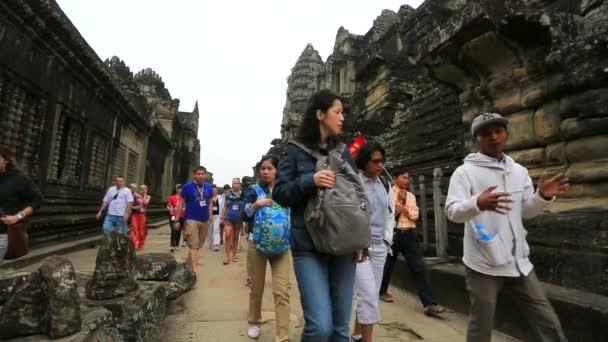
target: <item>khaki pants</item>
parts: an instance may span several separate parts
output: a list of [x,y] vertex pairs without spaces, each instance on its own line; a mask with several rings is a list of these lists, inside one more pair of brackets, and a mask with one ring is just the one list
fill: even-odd
[[269,261],[272,274],[272,285],[275,305],[276,325],[276,337],[277,341],[287,341],[289,336],[290,314],[290,300],[292,260],[290,251],[277,255],[266,255],[258,251],[255,247],[254,243],[249,243],[247,259],[247,266],[251,282],[249,301],[249,311],[248,320],[249,324],[262,324],[261,315],[262,301],[264,290],[266,270],[266,266]]
[[512,277],[498,277],[486,275],[466,267],[466,282],[470,300],[470,314],[467,335],[467,342],[490,342],[494,320],[494,316],[498,294],[503,290],[515,300],[521,312],[529,323],[534,339],[531,341],[546,342],[567,342],[558,318],[533,270],[528,276]]

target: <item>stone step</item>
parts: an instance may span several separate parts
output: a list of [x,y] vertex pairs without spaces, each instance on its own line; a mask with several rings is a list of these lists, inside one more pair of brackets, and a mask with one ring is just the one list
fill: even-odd
[[[608,297],[596,294],[559,286],[543,282],[542,284],[548,296],[560,319],[568,340],[573,341],[600,342],[608,341]],[[466,315],[469,308],[468,295],[465,278],[465,266],[459,262],[440,262],[435,258],[426,261],[429,279],[436,298],[441,304],[451,309]],[[517,304],[510,298],[504,296],[499,296],[494,326],[496,330],[520,339],[528,335],[525,329],[526,323],[517,309]],[[400,256],[395,267],[391,281],[391,285],[416,293],[415,286],[404,259]]]

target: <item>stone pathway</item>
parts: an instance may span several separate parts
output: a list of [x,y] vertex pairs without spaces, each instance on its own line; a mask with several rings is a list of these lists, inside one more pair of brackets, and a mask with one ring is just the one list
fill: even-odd
[[[201,264],[199,268],[199,280],[193,290],[169,304],[161,341],[245,342],[250,340],[247,336],[248,287],[245,286],[246,243],[243,239],[241,246],[240,261],[224,266],[222,263],[223,251],[217,252],[205,248],[201,254]],[[396,303],[382,303],[382,323],[375,329],[374,342],[404,341],[455,342],[465,341],[466,316],[453,312],[447,312],[441,320],[427,317],[423,314],[417,297],[399,288],[391,287],[390,291],[396,298]],[[268,268],[267,284],[262,306],[264,323],[261,330],[262,334],[258,341],[263,342],[274,341],[274,308],[271,287],[270,273]],[[168,252],[169,233],[168,228],[150,230],[145,248],[137,253]],[[294,284],[292,292],[292,319],[291,341],[298,341],[303,325],[302,311],[299,302],[299,296],[294,278]],[[75,269],[85,271],[93,271],[96,253],[96,249],[88,249],[64,255],[74,262]],[[517,341],[496,331],[493,337],[494,342]],[[179,248],[174,255],[181,263],[187,255],[187,248]],[[35,269],[38,265],[31,265],[23,269]],[[407,332],[411,328],[415,333]]]

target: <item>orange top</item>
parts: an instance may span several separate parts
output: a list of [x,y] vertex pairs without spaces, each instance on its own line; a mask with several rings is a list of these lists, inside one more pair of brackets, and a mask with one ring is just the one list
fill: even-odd
[[[416,222],[419,217],[419,209],[416,203],[416,197],[411,193],[406,190],[403,190],[394,185],[393,189],[395,205],[399,199],[399,193],[406,192],[406,201],[405,205],[408,210],[408,214],[403,213],[399,215],[398,221],[396,227],[398,229],[411,229],[416,228]],[[403,197],[403,195],[400,196]]]

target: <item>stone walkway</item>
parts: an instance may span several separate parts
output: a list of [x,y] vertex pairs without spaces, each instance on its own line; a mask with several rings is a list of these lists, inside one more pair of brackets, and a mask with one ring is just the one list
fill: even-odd
[[[250,340],[246,334],[247,327],[248,289],[245,285],[246,242],[243,238],[241,245],[240,261],[224,266],[222,262],[223,252],[215,252],[205,248],[202,253],[198,282],[193,290],[169,304],[161,341],[245,342]],[[442,319],[433,319],[423,315],[417,296],[392,286],[390,291],[396,298],[396,303],[382,303],[382,323],[375,329],[374,342],[404,341],[455,342],[465,341],[466,317],[458,313],[447,312]],[[274,341],[274,307],[272,298],[270,273],[268,268],[267,282],[263,302],[263,319],[262,334],[258,341],[263,342]],[[145,248],[137,253],[168,252],[169,236],[168,229],[150,230]],[[302,312],[299,301],[295,278],[292,293],[292,322],[291,341],[298,341],[303,325]],[[96,253],[96,249],[88,249],[64,255],[73,261],[75,269],[85,271],[93,271]],[[517,341],[496,331],[493,338],[493,342]],[[174,255],[181,262],[186,258],[187,248],[180,248]],[[23,269],[35,269],[38,265],[31,265]],[[404,331],[410,329],[416,333]]]

